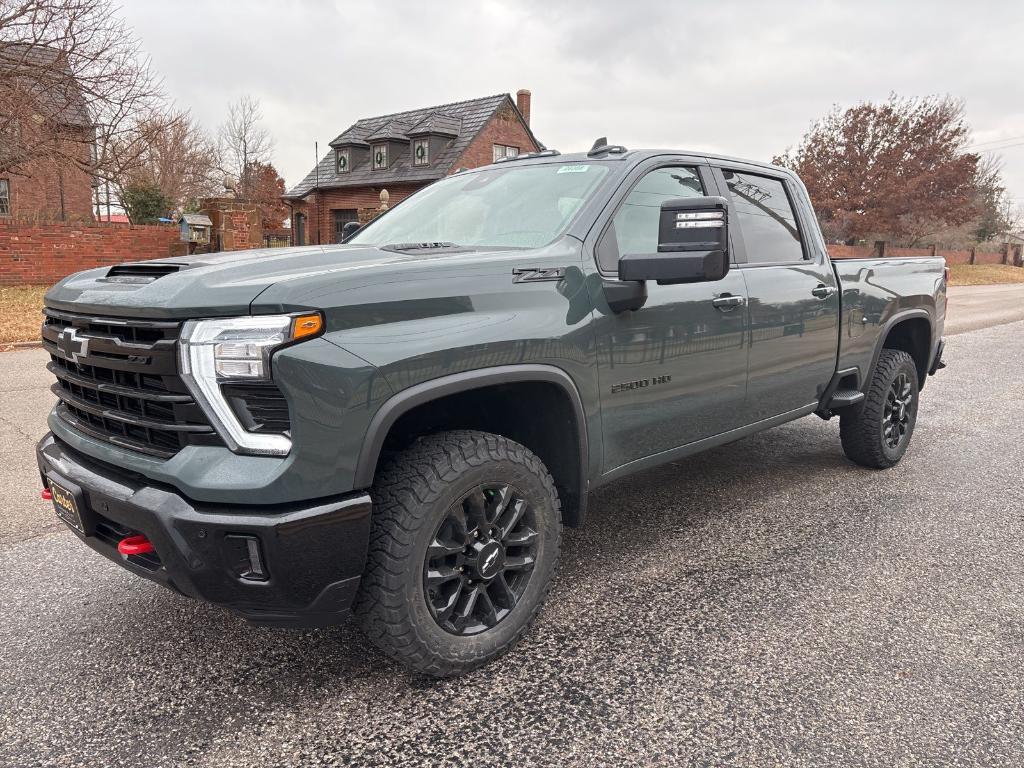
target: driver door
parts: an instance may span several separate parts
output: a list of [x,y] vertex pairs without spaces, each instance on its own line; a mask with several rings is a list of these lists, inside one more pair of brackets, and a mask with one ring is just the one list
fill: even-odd
[[[714,282],[668,285],[647,281],[648,299],[640,310],[613,313],[605,307],[595,321],[603,425],[604,473],[634,462],[741,426],[747,376],[746,289],[742,271],[731,269],[724,279]],[[596,249],[600,273],[604,279],[616,279],[618,258],[625,253],[654,253],[657,249],[660,206],[664,200],[718,193],[707,165],[663,164],[641,173],[601,234]]]

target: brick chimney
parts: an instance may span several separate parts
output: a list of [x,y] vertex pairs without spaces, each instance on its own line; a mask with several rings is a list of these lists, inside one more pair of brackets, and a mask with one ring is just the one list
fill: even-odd
[[531,92],[526,89],[521,89],[517,91],[516,98],[516,103],[519,110],[522,114],[527,125],[530,125],[531,101]]

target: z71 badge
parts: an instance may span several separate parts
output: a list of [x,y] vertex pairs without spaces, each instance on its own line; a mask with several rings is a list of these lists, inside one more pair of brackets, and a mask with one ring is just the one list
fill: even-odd
[[615,394],[626,391],[640,389],[667,383],[671,381],[671,375],[661,375],[648,379],[643,379],[619,383],[611,386],[611,394]]

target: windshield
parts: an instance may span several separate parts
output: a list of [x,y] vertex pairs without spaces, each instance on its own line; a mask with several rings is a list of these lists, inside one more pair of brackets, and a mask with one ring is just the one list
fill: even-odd
[[594,191],[608,170],[604,165],[572,163],[498,167],[470,174],[450,176],[426,188],[357,233],[348,243],[380,246],[401,243],[448,242],[461,246],[512,247],[534,248],[546,245],[563,233],[575,214]]

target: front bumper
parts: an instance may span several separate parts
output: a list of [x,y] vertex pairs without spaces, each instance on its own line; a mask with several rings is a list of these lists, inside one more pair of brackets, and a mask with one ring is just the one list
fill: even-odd
[[[37,459],[44,482],[51,480],[75,494],[83,527],[81,532],[69,527],[89,546],[129,570],[192,597],[226,607],[254,623],[277,626],[321,626],[340,622],[348,613],[364,569],[369,535],[371,504],[368,494],[358,493],[310,503],[262,507],[194,503],[167,486],[155,485],[139,474],[125,472],[87,458],[49,434],[37,446]],[[142,534],[154,545],[153,554],[122,557],[116,549],[121,538]],[[254,577],[250,540],[258,542],[258,575]]]

